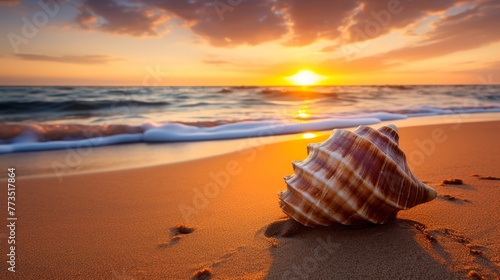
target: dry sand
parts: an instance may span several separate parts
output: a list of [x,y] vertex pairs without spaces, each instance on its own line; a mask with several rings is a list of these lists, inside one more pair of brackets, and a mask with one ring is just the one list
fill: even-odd
[[[412,169],[416,176],[438,191],[439,196],[433,201],[399,213],[396,221],[386,225],[357,229],[338,225],[313,229],[296,224],[285,217],[278,206],[278,191],[286,188],[282,176],[292,173],[291,161],[306,158],[306,143],[323,141],[319,138],[267,145],[237,153],[184,163],[112,172],[67,176],[60,183],[57,178],[29,179],[18,178],[17,209],[16,273],[9,273],[5,260],[0,275],[1,279],[188,279],[192,277],[220,279],[226,278],[245,279],[263,278],[278,279],[455,279],[480,276],[489,279],[498,279],[500,272],[500,181],[483,179],[472,175],[500,177],[500,121],[454,125],[433,125],[400,129],[400,145],[407,155]],[[440,185],[444,179],[463,179],[463,185]],[[7,259],[6,239],[2,238],[1,254]],[[3,190],[0,201],[6,201],[6,194]]]

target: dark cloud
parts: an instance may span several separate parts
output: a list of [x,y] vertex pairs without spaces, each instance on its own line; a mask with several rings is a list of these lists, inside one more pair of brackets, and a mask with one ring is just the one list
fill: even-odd
[[288,20],[292,27],[292,39],[286,43],[289,45],[301,46],[310,44],[314,42],[318,39],[335,39],[339,37],[341,31],[338,29],[346,23],[345,22],[359,5],[358,1],[352,0],[337,1],[325,0],[286,0],[279,1],[282,11],[288,15]]
[[108,1],[92,0],[86,0],[79,6],[80,14],[76,17],[76,21],[83,29],[95,29],[107,32],[137,36],[159,36],[158,25],[166,19],[164,14],[160,11],[151,9],[150,7],[138,4],[134,5],[127,3],[119,2],[115,0]]
[[15,56],[23,60],[40,61],[58,62],[62,63],[85,64],[103,64],[114,61],[119,59],[104,55],[95,55],[73,56],[54,56],[34,54],[16,54]]
[[[498,40],[500,36],[496,29],[500,22],[500,11],[496,0],[467,1],[463,0],[408,1],[398,0],[348,0],[342,1],[320,0],[261,0],[188,0],[184,1],[136,0],[123,1],[115,0],[109,1],[87,0],[81,4],[80,15],[75,19],[83,28],[100,30],[107,32],[137,36],[159,36],[158,27],[167,17],[180,19],[181,24],[213,46],[230,47],[241,45],[256,45],[285,38],[284,44],[296,46],[308,45],[319,40],[329,40],[334,42],[320,51],[325,52],[337,51],[344,45],[385,35],[392,30],[402,28],[410,28],[431,15],[439,14],[452,8],[467,3],[477,6],[462,13],[440,19],[429,33],[421,36],[421,41],[414,45],[379,56],[375,59],[382,61],[390,55],[392,59],[403,60],[415,60],[439,56],[462,50],[478,47]],[[222,65],[224,61],[206,60],[204,63]]]
[[166,20],[167,15],[182,19],[185,26],[189,27],[194,33],[207,40],[211,45],[227,47],[245,44],[254,45],[278,39],[286,33],[287,29],[283,18],[276,9],[273,0],[258,1],[218,0],[163,1],[157,0],[132,1],[127,2],[115,0],[110,1],[86,0],[81,4],[80,13],[75,20],[82,28],[99,30],[113,33],[137,36],[154,36],[159,35],[157,30],[158,24]]
[[[179,18],[183,19],[193,32],[207,40],[211,45],[228,47],[245,44],[254,45],[278,39],[285,34],[287,30],[283,17],[276,8],[274,2],[270,0],[258,1],[253,0],[241,1],[234,0],[230,1],[223,0],[209,1],[204,0],[178,1],[170,1],[148,0],[147,3],[163,9]],[[233,6],[229,5],[232,3],[236,4]]]

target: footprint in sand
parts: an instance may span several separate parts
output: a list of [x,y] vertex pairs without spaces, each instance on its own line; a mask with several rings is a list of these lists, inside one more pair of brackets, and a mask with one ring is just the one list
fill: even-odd
[[177,244],[183,237],[183,235],[186,235],[191,233],[195,231],[195,228],[187,225],[181,224],[177,225],[177,226],[170,228],[170,230],[172,234],[170,241],[166,243],[162,243],[157,246],[160,248],[167,248],[172,247],[172,246]]
[[482,176],[478,174],[473,174],[470,176],[475,177],[479,178],[477,179],[486,180],[500,180],[500,178],[499,177],[487,176]]
[[[413,226],[422,234],[429,240],[435,244],[435,248],[439,248],[441,251],[446,249],[441,245],[439,245],[438,238],[445,238],[453,241],[463,245],[468,251],[470,255],[476,257],[477,265],[486,269],[486,273],[488,276],[488,270],[494,273],[498,272],[498,269],[494,262],[493,262],[484,255],[487,248],[482,246],[473,244],[472,239],[452,229],[447,228],[441,229],[429,230],[425,224],[415,223]],[[481,275],[475,270],[470,270],[467,276],[472,279],[483,279]]]
[[[464,180],[456,178],[451,178],[453,179],[446,179],[442,181],[441,186],[448,186],[452,185],[471,188],[470,186],[464,184]],[[438,197],[444,200],[446,200],[452,202],[459,203],[463,202],[472,203],[470,200],[458,198],[454,196],[447,194],[443,195],[439,195]]]
[[194,280],[206,280],[211,278],[213,274],[212,275],[212,271],[208,268],[205,268],[200,270],[196,272],[195,272],[192,278]]
[[447,179],[443,180],[442,184],[440,185],[463,185],[464,183],[462,179],[458,179],[454,178],[452,179]]
[[433,236],[432,236],[427,228],[427,226],[423,224],[419,223],[416,223],[413,225],[415,229],[416,229],[422,234],[427,238],[425,239],[427,239],[432,242],[436,242],[437,244],[437,239]]
[[174,236],[179,235],[189,234],[193,232],[194,232],[195,228],[193,227],[188,226],[188,225],[181,224],[176,226],[172,228],[171,227],[171,231]]
[[436,231],[441,233],[457,242],[463,244],[468,249],[470,254],[473,255],[478,256],[482,256],[486,248],[482,246],[472,244],[472,239],[469,238],[451,229],[446,228],[441,230],[436,230]]

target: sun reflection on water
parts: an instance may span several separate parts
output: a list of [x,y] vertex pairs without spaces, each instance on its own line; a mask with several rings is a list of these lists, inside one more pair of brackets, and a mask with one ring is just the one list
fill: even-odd
[[302,106],[297,112],[294,117],[300,120],[309,119],[311,115],[308,112],[308,106]]
[[310,139],[315,138],[318,136],[314,133],[308,132],[301,135],[303,136],[300,136],[304,139]]

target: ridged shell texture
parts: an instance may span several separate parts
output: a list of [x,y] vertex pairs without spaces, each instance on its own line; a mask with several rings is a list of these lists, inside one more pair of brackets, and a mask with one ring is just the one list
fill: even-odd
[[313,227],[321,225],[326,226],[335,223],[354,225],[366,223],[383,224],[395,219],[398,211],[403,209],[407,209],[435,198],[437,194],[435,190],[427,186],[415,177],[410,170],[407,164],[405,155],[398,145],[399,136],[396,126],[388,125],[377,130],[366,126],[361,126],[354,131],[336,129],[328,139],[321,143],[307,145],[308,156],[305,160],[292,163],[295,174],[284,177],[288,190],[279,192],[280,207],[288,216],[305,225]]

